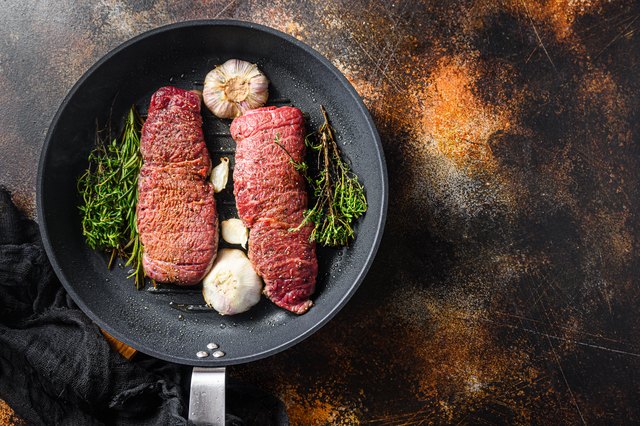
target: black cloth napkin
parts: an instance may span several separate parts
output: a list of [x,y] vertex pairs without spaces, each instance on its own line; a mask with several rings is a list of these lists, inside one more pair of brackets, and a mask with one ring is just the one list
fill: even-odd
[[[8,192],[0,187],[0,395],[29,425],[49,424],[90,425],[94,424],[151,425],[183,425],[188,423],[185,417],[188,404],[188,390],[191,368],[162,361],[139,354],[133,362],[127,360],[111,348],[94,323],[78,309],[56,278],[44,251],[37,226],[16,209]],[[287,419],[283,404],[276,398],[249,387],[232,385],[227,388],[228,413],[227,424],[287,424]]]

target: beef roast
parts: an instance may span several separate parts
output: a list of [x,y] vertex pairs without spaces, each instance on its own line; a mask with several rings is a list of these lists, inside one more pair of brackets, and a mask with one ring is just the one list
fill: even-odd
[[314,291],[317,272],[316,244],[308,241],[312,227],[307,225],[296,231],[291,231],[302,222],[308,199],[304,179],[290,161],[290,156],[296,161],[302,161],[305,153],[304,136],[304,120],[300,110],[292,107],[267,107],[249,111],[232,122],[231,133],[237,144],[233,176],[236,201],[239,216],[250,229],[249,256],[257,272],[265,281],[265,295],[277,305],[297,314],[305,313],[313,304],[309,298]]
[[143,127],[140,148],[143,160],[138,183],[137,225],[143,248],[143,265],[146,275],[159,282],[171,282],[188,285],[198,283],[210,269],[217,251],[218,233],[218,221],[212,185],[206,179],[211,167],[211,161],[203,137],[199,97],[194,93],[173,87],[163,87],[152,95],[146,122]]

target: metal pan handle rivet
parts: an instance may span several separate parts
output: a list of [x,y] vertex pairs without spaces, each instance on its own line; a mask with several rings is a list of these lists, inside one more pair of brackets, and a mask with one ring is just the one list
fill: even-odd
[[212,355],[213,357],[218,358],[225,356],[225,352],[219,350],[212,353]]
[[[205,351],[198,351],[196,354],[197,357],[200,358],[204,358],[209,356],[209,353]],[[214,355],[215,357],[215,354]]]
[[210,342],[212,343],[208,343],[207,346],[208,349],[213,350],[219,348],[219,347],[216,343]]

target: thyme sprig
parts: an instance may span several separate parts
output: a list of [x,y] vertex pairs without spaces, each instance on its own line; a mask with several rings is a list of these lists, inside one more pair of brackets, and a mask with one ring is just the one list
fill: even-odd
[[80,207],[83,234],[89,247],[93,249],[103,249],[111,252],[109,269],[117,255],[127,259],[125,264],[133,269],[128,277],[134,279],[137,288],[144,286],[144,272],[142,266],[142,255],[143,249],[139,239],[136,222],[137,188],[138,175],[142,164],[142,160],[139,149],[140,145],[140,131],[142,123],[133,106],[128,113],[123,131],[120,137],[109,140],[110,132],[96,131],[96,146],[89,156],[89,167],[78,181],[78,191],[82,198]]
[[[356,174],[352,172],[348,164],[343,160],[339,149],[325,108],[321,106],[324,121],[317,131],[312,133],[305,138],[305,144],[315,155],[314,161],[317,171],[312,177],[310,173],[310,168],[307,162],[296,162],[287,151],[292,164],[306,179],[311,189],[315,202],[313,206],[305,211],[302,222],[291,231],[297,231],[309,223],[313,224],[313,229],[310,235],[310,240],[325,246],[337,247],[347,245],[355,236],[353,225],[354,221],[363,215],[367,209],[367,202],[364,186],[360,183]],[[276,138],[276,143],[282,148],[286,150]]]

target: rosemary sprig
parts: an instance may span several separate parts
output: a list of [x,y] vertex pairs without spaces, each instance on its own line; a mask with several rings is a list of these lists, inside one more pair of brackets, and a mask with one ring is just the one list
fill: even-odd
[[89,156],[89,167],[78,181],[78,190],[82,198],[80,208],[83,234],[89,247],[93,249],[104,249],[111,252],[109,268],[117,255],[127,259],[126,264],[133,269],[129,276],[134,278],[136,287],[141,288],[144,284],[144,272],[142,266],[142,247],[140,243],[136,225],[137,185],[138,175],[143,161],[139,152],[141,120],[132,107],[127,116],[123,132],[119,139],[106,140],[110,135],[98,130],[96,134],[96,146]]
[[[311,208],[306,210],[302,222],[292,231],[297,231],[310,222],[314,226],[309,239],[325,246],[337,247],[347,245],[355,236],[352,223],[367,211],[367,202],[364,188],[347,163],[343,160],[339,149],[325,108],[321,106],[324,122],[317,131],[307,136],[305,140],[306,146],[316,154],[314,160],[317,167],[317,173],[314,177],[309,175],[310,168],[306,162],[297,162],[288,154],[293,165],[306,179],[311,189],[315,203]],[[284,147],[276,140],[277,144],[286,151]]]

